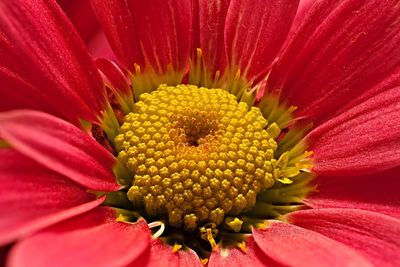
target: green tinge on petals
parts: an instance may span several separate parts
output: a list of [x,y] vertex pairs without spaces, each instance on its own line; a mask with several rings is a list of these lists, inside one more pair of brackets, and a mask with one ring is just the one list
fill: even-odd
[[5,141],[4,140],[0,140],[0,149],[6,148],[10,148],[11,147],[10,144],[9,144]]

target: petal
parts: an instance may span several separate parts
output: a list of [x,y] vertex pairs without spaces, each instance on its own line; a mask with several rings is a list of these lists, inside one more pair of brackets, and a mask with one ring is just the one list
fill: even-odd
[[131,93],[131,89],[129,80],[127,77],[118,65],[112,61],[108,59],[104,58],[101,58],[96,60],[96,65],[104,76],[103,78],[105,78],[110,85],[117,90],[123,93],[128,94],[126,93]]
[[220,248],[212,253],[209,259],[208,267],[220,267],[243,266],[250,266],[254,267],[269,266],[274,266],[266,256],[260,249],[252,237],[249,237],[246,242],[246,250],[245,252],[237,248]]
[[144,65],[144,67],[153,69],[158,73],[165,73],[171,69],[177,72],[182,72],[187,68],[189,59],[191,36],[191,1],[187,0],[176,1],[170,0],[157,0],[147,1],[131,0],[124,2],[116,1],[92,0],[92,4],[111,44],[117,56],[130,70],[134,70],[134,64]]
[[[202,52],[202,57],[207,70],[214,74],[218,70],[223,71],[226,69],[227,57],[224,45],[224,34],[225,22],[230,0],[214,1],[195,0],[193,3],[193,44],[193,48],[201,48]],[[197,54],[192,57],[196,58]]]
[[60,267],[67,266],[94,266],[98,267],[105,266],[125,266],[139,257],[148,247],[150,243],[150,232],[147,225],[143,220],[133,224],[120,222],[115,221],[115,212],[109,208],[97,208],[91,212],[58,224],[26,239],[16,245],[10,252],[8,264],[12,267],[26,266],[39,267],[56,265]]
[[0,158],[2,163],[0,166],[0,247],[5,244],[63,220],[85,212],[101,204],[102,199],[95,200],[94,195],[90,194],[83,188],[70,180],[39,165],[30,159],[11,149],[0,149]]
[[318,191],[306,198],[306,204],[314,208],[353,208],[374,211],[396,217],[400,219],[400,185],[399,181],[400,173],[400,167],[382,172],[366,175],[351,177],[327,177],[321,176],[316,178],[316,182]]
[[127,1],[111,0],[91,0],[92,7],[104,31],[109,43],[117,58],[128,68],[132,70],[135,68],[133,64],[143,65],[144,61],[141,51],[140,41],[137,36],[136,27],[134,23],[133,15],[130,10]]
[[253,233],[254,239],[263,252],[281,265],[288,266],[328,266],[326,267],[338,266],[342,267],[347,266],[372,266],[363,257],[351,249],[340,243],[315,232],[282,222],[273,222],[264,230],[253,229]]
[[314,151],[314,172],[320,174],[338,176],[376,172],[394,167],[400,165],[400,86],[383,92],[369,99],[363,103],[350,109],[336,117],[324,123],[309,133],[307,138],[310,145],[309,149]]
[[400,266],[400,241],[398,237],[400,236],[400,221],[391,217],[372,212],[348,209],[319,209],[317,210],[307,210],[291,213],[288,217],[289,221],[292,223],[319,233],[338,241],[357,251],[368,259],[376,266]]
[[90,121],[97,121],[97,116],[102,108],[104,100],[102,81],[81,39],[66,16],[54,1],[37,1],[18,0],[14,1],[1,1],[0,6],[0,77],[2,83],[0,90],[1,97],[0,110],[23,108],[39,109],[58,116],[78,124],[78,118],[83,118]]
[[130,10],[135,18],[137,35],[140,36],[140,41],[143,55],[146,65],[150,66],[160,73],[165,73],[169,67],[178,72],[182,71],[188,67],[190,53],[191,35],[191,27],[192,17],[190,0],[155,0],[149,1],[129,0]]
[[280,49],[286,38],[296,13],[299,1],[297,0],[232,0],[230,3],[225,24],[225,45],[231,69],[235,72],[238,67],[244,75],[251,81],[257,78],[261,75],[265,75]]
[[169,266],[167,267],[192,266],[202,267],[200,260],[196,253],[190,249],[186,250],[178,250],[177,252],[173,252],[173,248],[169,245],[165,244],[159,239],[152,239],[150,247],[151,245],[150,257],[146,261],[146,263],[142,263],[142,265],[138,265],[136,261],[136,265],[131,266],[141,266],[162,267]]
[[90,189],[102,191],[114,191],[120,189],[112,172],[115,159],[106,149],[101,146],[93,139],[71,124],[45,113],[37,111],[21,110],[0,113],[0,135],[18,151],[54,171],[66,176],[72,180]]
[[378,0],[329,0],[325,1],[319,1],[312,7],[295,34],[291,37],[271,72],[269,78],[270,87],[281,92],[281,98],[291,104],[299,107],[298,115],[308,117],[317,122],[322,120],[360,94],[365,93],[391,74],[400,63],[400,45],[399,47],[400,33],[398,25],[398,18],[400,14],[400,7],[397,0],[382,1]]

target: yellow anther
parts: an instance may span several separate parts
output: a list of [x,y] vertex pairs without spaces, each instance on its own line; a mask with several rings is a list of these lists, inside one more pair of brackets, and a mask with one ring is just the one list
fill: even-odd
[[217,249],[217,245],[213,237],[212,233],[212,229],[208,228],[206,229],[207,233],[207,239],[210,244],[212,248],[212,251],[215,251]]
[[130,218],[128,218],[130,217],[122,214],[119,214],[117,218],[116,217],[116,221],[120,222],[124,222],[129,221]]
[[203,264],[204,266],[208,263],[209,259],[207,258],[203,258],[205,259],[201,259],[202,266]]
[[174,253],[178,252],[182,247],[183,246],[177,243],[174,243],[174,245],[172,251]]
[[238,247],[243,253],[247,253],[246,242],[244,241],[242,242],[237,245]]

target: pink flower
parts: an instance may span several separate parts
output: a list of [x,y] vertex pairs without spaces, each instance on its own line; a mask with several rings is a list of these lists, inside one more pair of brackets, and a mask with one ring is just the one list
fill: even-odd
[[[77,32],[59,6],[52,0],[15,0],[0,2],[0,236],[0,244],[7,266],[202,266],[396,266],[400,265],[400,184],[397,180],[400,172],[400,6],[397,0],[322,0],[304,8],[295,19],[299,1],[289,0],[174,1],[170,0],[137,1],[91,0],[92,6],[119,62],[115,63],[107,59],[92,60]],[[196,86],[222,89],[200,89]]]

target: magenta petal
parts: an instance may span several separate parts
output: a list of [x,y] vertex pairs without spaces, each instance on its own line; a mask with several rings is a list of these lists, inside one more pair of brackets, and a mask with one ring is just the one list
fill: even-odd
[[37,111],[21,110],[6,112],[0,114],[0,135],[18,151],[54,171],[66,176],[72,180],[90,189],[105,191],[114,191],[121,188],[116,182],[112,170],[116,159],[108,151],[101,146],[93,139],[71,124],[45,113]]
[[68,179],[63,177],[56,173],[47,169],[15,151],[10,149],[0,149],[0,229],[0,246],[38,230],[79,214],[87,211],[101,204],[103,199],[95,200],[94,195],[88,193],[85,189]]
[[400,33],[398,25],[398,19],[400,15],[400,7],[397,0],[348,0],[342,1],[329,0],[325,1],[317,1],[287,44],[271,72],[269,78],[270,87],[280,91],[282,99],[299,107],[298,114],[302,116],[310,117],[315,121],[321,121],[360,94],[364,94],[393,73],[400,63]]
[[238,248],[219,248],[211,254],[209,260],[208,267],[218,267],[249,266],[254,267],[269,266],[273,266],[269,259],[267,259],[265,254],[260,250],[253,237],[251,237],[246,240],[246,247],[245,252]]
[[386,214],[400,219],[400,185],[399,181],[400,173],[400,166],[393,169],[378,173],[353,177],[329,177],[323,176],[317,177],[315,182],[318,186],[316,192],[307,197],[306,204],[314,208],[352,208],[368,210]]
[[392,266],[400,266],[400,221],[391,217],[372,212],[353,209],[320,209],[316,210],[307,210],[291,213],[288,217],[290,222],[297,225],[322,234],[330,238],[338,241],[357,251],[370,261],[376,266],[381,266],[385,267]]
[[400,86],[383,92],[329,120],[315,129],[307,136],[310,146],[310,150],[314,151],[314,171],[319,174],[338,176],[376,172],[394,167],[400,165],[400,122],[399,118],[400,106]]
[[26,239],[19,243],[11,250],[8,263],[10,267],[23,267],[27,266],[36,267],[51,266],[64,267],[77,266],[96,267],[125,266],[140,256],[149,247],[150,241],[150,232],[145,221],[140,221],[133,224],[115,221],[115,211],[109,208],[97,208],[90,212],[80,216],[58,224]]
[[249,80],[253,80],[266,73],[281,47],[286,38],[295,16],[299,0],[231,0],[229,6],[225,23],[225,45],[229,61],[234,72],[237,67]]
[[102,81],[81,39],[66,16],[54,1],[38,1],[16,0],[14,1],[0,1],[0,79],[2,83],[0,90],[0,111],[22,108],[38,109],[61,117],[77,124],[80,117],[90,121],[95,121],[103,106],[104,98]]
[[349,266],[355,266],[359,267],[372,265],[360,255],[352,249],[336,241],[326,237],[318,233],[296,226],[276,221],[271,223],[265,230],[254,229],[253,232],[254,239],[263,252],[281,265],[294,267],[297,266],[310,266],[331,267],[336,266],[340,267]]

